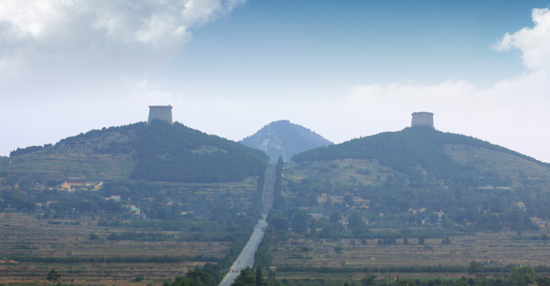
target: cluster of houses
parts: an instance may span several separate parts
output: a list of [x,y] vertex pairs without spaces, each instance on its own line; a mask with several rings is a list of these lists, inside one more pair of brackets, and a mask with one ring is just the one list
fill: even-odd
[[79,178],[69,178],[62,183],[59,189],[65,191],[69,193],[73,193],[76,189],[85,189],[89,190],[96,191],[102,188],[103,182],[95,181],[86,181]]

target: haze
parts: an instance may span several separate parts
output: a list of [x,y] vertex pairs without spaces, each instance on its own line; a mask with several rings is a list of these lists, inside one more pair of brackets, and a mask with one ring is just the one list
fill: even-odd
[[175,120],[196,129],[238,141],[272,121],[286,119],[311,129],[334,143],[387,131],[398,131],[409,125],[412,111],[429,111],[435,113],[435,126],[438,130],[469,135],[512,149],[550,163],[550,134],[547,127],[550,117],[550,16],[547,1],[392,1],[272,1],[262,0],[142,1],[72,0],[0,0],[0,117],[3,122],[0,144],[0,155],[7,155],[16,148],[49,143],[93,129],[127,124],[147,120],[148,105],[172,104]]

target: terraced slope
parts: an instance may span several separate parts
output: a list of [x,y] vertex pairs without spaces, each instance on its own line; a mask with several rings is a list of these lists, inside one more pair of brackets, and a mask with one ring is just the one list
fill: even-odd
[[33,147],[19,151],[20,156],[11,156],[4,170],[13,173],[25,173],[64,177],[71,176],[106,179],[111,178],[156,181],[187,182],[199,183],[212,182],[231,182],[240,181],[250,176],[257,176],[266,169],[268,157],[262,152],[214,135],[209,135],[177,123],[171,124],[157,120],[149,124],[139,123],[118,127],[105,128],[101,130],[93,130],[86,133],[64,139],[54,145],[41,149]]
[[[429,127],[414,127],[395,132],[386,132],[371,136],[355,139],[336,145],[314,149],[295,155],[292,159],[296,163],[317,162],[322,162],[351,159],[375,162],[381,166],[406,175],[409,183],[422,182],[427,177],[437,178],[447,183],[464,183],[472,185],[480,185],[493,183],[510,185],[512,179],[516,183],[527,178],[534,179],[537,184],[550,184],[550,164],[542,162],[514,151],[472,137],[456,134],[441,132]],[[487,179],[491,176],[485,176],[483,172],[492,172],[499,175],[494,181]]]

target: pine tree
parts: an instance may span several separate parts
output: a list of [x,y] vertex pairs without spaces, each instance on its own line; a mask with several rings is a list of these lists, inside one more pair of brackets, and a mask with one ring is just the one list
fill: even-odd
[[263,274],[261,268],[262,267],[257,267],[256,272],[256,286],[263,286],[264,284]]

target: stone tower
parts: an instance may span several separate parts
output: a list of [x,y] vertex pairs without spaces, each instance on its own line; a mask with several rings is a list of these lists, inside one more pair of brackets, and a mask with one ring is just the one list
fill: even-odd
[[150,110],[149,111],[148,123],[150,123],[152,120],[157,119],[163,120],[168,122],[171,124],[173,123],[172,118],[172,106],[168,105],[169,106],[149,106]]
[[414,112],[412,115],[412,120],[411,127],[416,126],[429,126],[433,128],[434,128],[433,113],[429,112]]

